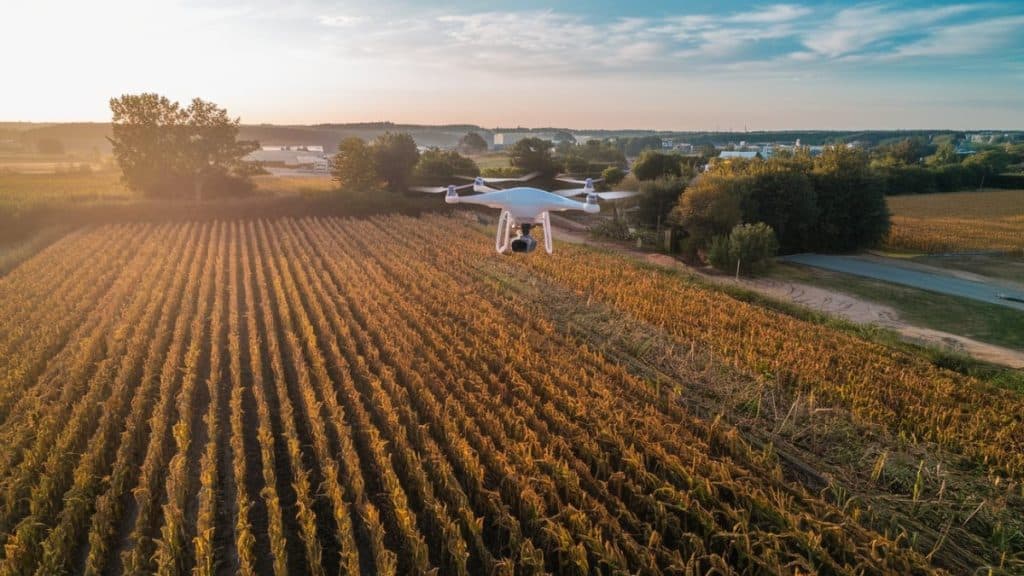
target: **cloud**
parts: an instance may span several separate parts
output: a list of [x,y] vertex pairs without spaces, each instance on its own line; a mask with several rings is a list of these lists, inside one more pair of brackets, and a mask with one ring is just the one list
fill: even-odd
[[850,55],[863,50],[886,48],[883,43],[891,43],[900,37],[920,32],[926,27],[949,19],[954,16],[961,16],[979,9],[978,5],[961,4],[927,9],[895,10],[879,5],[858,6],[841,10],[830,22],[804,36],[803,43],[808,49],[819,54],[833,58]]
[[[975,55],[1013,45],[1024,14],[1013,15],[1011,5],[961,3],[933,8],[903,8],[893,4],[861,4],[840,9],[781,2],[738,12],[678,14],[658,18],[626,15],[612,19],[552,9],[540,10],[448,11],[410,8],[401,19],[357,12],[316,16],[317,23],[328,29],[329,49],[348,58],[361,58],[431,68],[531,76],[625,74],[671,75],[682,73],[720,74],[745,70],[755,73],[759,62],[767,73],[805,74],[815,67],[890,61],[909,58],[947,58]],[[344,34],[331,34],[329,29],[344,28]]]
[[735,14],[729,17],[727,21],[738,23],[777,23],[795,20],[805,16],[812,12],[809,8],[802,6],[790,4],[778,4],[766,8],[747,13],[743,13]]
[[931,57],[985,54],[992,52],[1015,38],[1019,38],[1024,26],[1024,16],[1008,16],[967,24],[950,26],[937,30],[926,38],[902,46],[895,51],[894,57]]
[[319,23],[325,26],[337,28],[347,28],[366,23],[367,22],[367,18],[363,16],[345,15],[322,15],[318,17]]

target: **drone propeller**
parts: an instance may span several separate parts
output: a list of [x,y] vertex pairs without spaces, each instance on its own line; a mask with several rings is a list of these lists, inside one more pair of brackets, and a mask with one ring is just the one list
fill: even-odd
[[511,182],[525,182],[531,180],[539,175],[539,172],[533,172],[520,177],[493,177],[467,176],[459,175],[455,176],[462,179],[478,181],[484,184],[497,184]]
[[555,178],[555,179],[561,182],[572,184],[585,185],[590,184],[594,184],[599,183],[604,181],[604,178],[587,178],[583,180],[575,179],[567,177],[559,176]]
[[599,199],[610,201],[633,197],[639,195],[639,192],[627,191],[610,191],[606,192],[590,192],[596,194]]
[[[428,193],[445,193],[449,191],[449,186],[438,186],[434,187],[421,186],[417,187],[410,187],[409,190],[414,191]],[[465,184],[467,185],[452,186],[456,191],[466,189],[473,187],[473,184]]]

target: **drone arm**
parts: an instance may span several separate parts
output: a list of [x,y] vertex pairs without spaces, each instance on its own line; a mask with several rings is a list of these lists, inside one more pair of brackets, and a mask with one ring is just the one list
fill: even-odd
[[509,249],[511,232],[513,224],[511,215],[508,210],[503,209],[499,216],[497,226],[496,242],[495,246],[496,250],[499,254],[503,254]]
[[541,215],[544,234],[545,249],[548,254],[553,254],[553,232],[550,221],[550,213],[546,211]]

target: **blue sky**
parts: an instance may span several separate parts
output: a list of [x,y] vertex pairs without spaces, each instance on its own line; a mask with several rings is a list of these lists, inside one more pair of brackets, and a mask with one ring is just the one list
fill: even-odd
[[405,0],[362,2],[239,0],[182,0],[158,2],[111,0],[84,2],[39,0],[6,7],[0,54],[16,54],[4,76],[20,78],[0,100],[0,120],[107,120],[106,99],[123,92],[157,91],[181,100],[198,96],[216,101],[247,122],[305,123],[381,120],[428,123],[461,122],[498,125],[684,129],[887,128],[1024,128],[1024,2],[660,2],[651,0],[572,2],[416,2]]

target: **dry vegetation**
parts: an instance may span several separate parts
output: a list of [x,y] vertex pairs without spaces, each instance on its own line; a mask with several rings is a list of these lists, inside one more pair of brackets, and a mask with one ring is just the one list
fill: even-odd
[[[456,219],[390,217],[367,220],[318,219],[122,225],[79,231],[48,247],[0,280],[0,574],[106,573],[379,574],[683,573],[924,574],[944,567],[955,573],[987,565],[1009,571],[1021,568],[1020,479],[1024,474],[1024,399],[842,333],[759,308],[608,254],[562,245],[553,257],[501,258],[477,230]],[[792,454],[811,455],[866,438],[885,439],[866,467],[822,454],[821,472]],[[741,406],[720,417],[726,389],[746,392]],[[911,454],[921,462],[908,482],[900,465]],[[858,498],[826,468],[859,485]],[[986,498],[947,483],[967,475],[963,482]],[[818,439],[823,417],[832,432]],[[732,424],[757,421],[752,431]]]
[[892,214],[892,229],[886,247],[933,253],[940,252],[959,252],[983,250],[1002,251],[1017,254],[1024,254],[1024,191],[1012,190],[989,190],[981,192],[971,192],[897,196],[887,198]]

